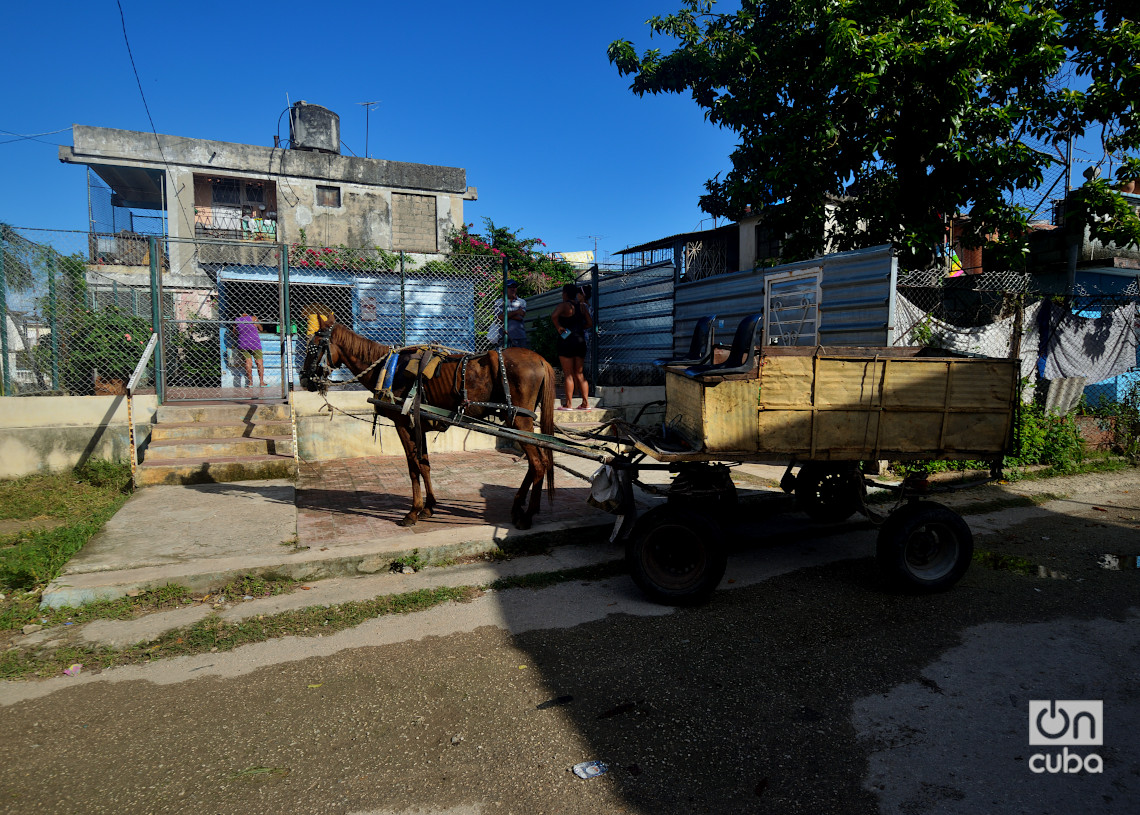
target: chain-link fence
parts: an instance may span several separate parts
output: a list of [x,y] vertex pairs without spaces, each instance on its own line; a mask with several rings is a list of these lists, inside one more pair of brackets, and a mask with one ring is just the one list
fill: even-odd
[[[96,239],[88,233],[19,229],[0,224],[0,311],[4,312],[2,394],[7,395],[121,393],[141,357],[151,334],[152,290],[146,273],[125,277],[107,273],[105,267],[90,259],[97,254]],[[153,383],[153,367],[143,380],[143,385]]]
[[914,272],[899,278],[896,301],[896,344],[918,345],[993,357],[1019,357],[1026,394],[1066,409],[1082,397],[1087,406],[1094,408],[1107,403],[1119,403],[1140,387],[1140,281],[1115,278],[1109,283],[1084,282],[1068,292],[1041,292],[1031,276],[1011,273],[991,273],[947,279],[937,272]]
[[497,257],[478,255],[424,255],[251,240],[174,240],[130,233],[108,234],[40,230],[0,226],[0,308],[5,320],[2,385],[4,395],[122,393],[154,330],[161,334],[161,342],[144,382],[162,390],[166,401],[283,396],[289,381],[297,382],[305,345],[320,313],[331,316],[366,337],[389,346],[434,343],[477,353],[489,348],[488,329],[502,318],[503,262]]

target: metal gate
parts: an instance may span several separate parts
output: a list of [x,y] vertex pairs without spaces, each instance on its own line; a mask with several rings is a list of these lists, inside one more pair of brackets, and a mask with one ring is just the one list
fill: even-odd
[[156,275],[163,307],[159,329],[161,352],[160,400],[164,402],[285,400],[291,368],[287,340],[290,333],[284,245],[266,242],[184,241],[169,239],[161,242],[163,274]]

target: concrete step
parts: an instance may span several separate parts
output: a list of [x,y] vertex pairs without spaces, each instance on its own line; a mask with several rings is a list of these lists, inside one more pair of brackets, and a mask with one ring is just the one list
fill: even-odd
[[295,460],[291,455],[268,455],[191,459],[156,459],[145,461],[136,470],[136,487],[150,486],[165,484],[169,485],[232,482],[281,478],[294,478]]
[[287,404],[258,404],[225,403],[221,404],[165,404],[158,407],[155,420],[159,424],[181,424],[198,422],[217,423],[254,423],[290,420],[289,408]]
[[594,407],[588,410],[575,409],[567,410],[555,410],[554,420],[557,425],[567,424],[600,424],[623,415],[622,410]]
[[173,439],[152,440],[145,453],[145,459],[171,460],[176,459],[206,459],[256,456],[265,454],[292,455],[292,436],[290,434],[277,436],[259,435],[240,437]]
[[[592,408],[601,406],[602,401],[602,395],[594,394],[587,398],[588,403]],[[556,404],[562,404],[565,400],[565,393],[560,387],[556,391]],[[581,400],[580,396],[575,395],[572,405],[576,406],[580,404]]]
[[255,424],[246,422],[239,423],[203,421],[184,423],[168,423],[153,425],[151,431],[152,442],[179,439],[211,439],[252,437],[291,436],[292,430],[290,421],[268,421]]

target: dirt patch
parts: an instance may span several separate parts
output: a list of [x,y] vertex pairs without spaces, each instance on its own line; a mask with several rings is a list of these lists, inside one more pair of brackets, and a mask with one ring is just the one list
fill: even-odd
[[43,517],[28,519],[0,519],[0,537],[17,534],[28,531],[42,531],[55,528],[64,525],[67,521],[57,518]]

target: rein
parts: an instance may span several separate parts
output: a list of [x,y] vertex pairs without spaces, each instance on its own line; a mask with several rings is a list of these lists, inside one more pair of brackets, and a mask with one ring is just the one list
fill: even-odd
[[[453,391],[461,400],[457,411],[462,417],[470,407],[479,407],[505,413],[505,421],[511,425],[519,413],[537,420],[536,412],[513,404],[506,367],[506,361],[501,350],[497,351],[505,405],[501,403],[473,401],[469,400],[466,376],[468,363],[479,355],[433,344],[432,348],[460,355],[453,384]],[[319,354],[316,366],[320,372],[314,372],[308,377],[319,385],[318,391],[326,403],[320,410],[328,409],[331,421],[334,411],[362,421],[368,420],[338,408],[328,402],[327,393],[331,380],[332,370],[329,357],[332,327],[328,326],[314,333],[307,343],[305,351],[306,358],[312,349],[314,339]],[[374,369],[387,363],[403,351],[421,346],[407,346],[399,348],[391,348],[354,376],[338,384],[363,383],[362,379]],[[411,396],[416,417],[415,425],[420,425],[418,406],[421,398],[422,364]],[[377,394],[384,383],[378,380],[373,392]],[[379,411],[372,418],[375,432],[375,422]]]

